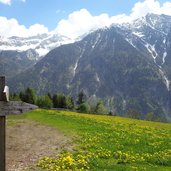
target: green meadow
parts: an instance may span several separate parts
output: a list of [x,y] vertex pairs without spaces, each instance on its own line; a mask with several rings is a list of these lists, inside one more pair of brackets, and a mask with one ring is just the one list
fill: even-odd
[[45,156],[38,161],[35,170],[40,171],[58,171],[69,170],[74,171],[85,170],[99,171],[103,170],[110,171],[146,171],[171,171],[171,124],[130,119],[126,118],[100,115],[92,115],[66,111],[44,110],[38,109],[38,110],[27,113],[21,116],[13,117],[15,119],[24,118],[33,120],[45,125],[51,126],[56,128],[72,139],[73,147],[70,151],[64,148],[61,153],[56,156],[58,157],[49,157]]

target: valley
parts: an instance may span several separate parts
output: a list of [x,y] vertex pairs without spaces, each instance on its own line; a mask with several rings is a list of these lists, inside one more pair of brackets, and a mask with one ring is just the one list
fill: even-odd
[[103,1],[80,1],[76,0],[68,1],[52,0],[48,1],[22,0],[0,0],[0,70],[1,80],[0,105],[1,109],[0,124],[0,171],[171,171],[171,0],[157,0]]
[[157,116],[162,116],[164,120],[170,121],[171,103],[170,81],[171,77],[170,63],[171,55],[170,51],[171,45],[170,36],[171,32],[170,28],[171,22],[171,16],[152,14],[147,14],[146,16],[136,20],[131,23],[123,24],[113,24],[112,26],[92,31],[81,39],[69,44],[62,45],[52,50],[35,64],[31,67],[12,78],[8,79],[9,84],[13,92],[17,92],[22,91],[28,87],[34,88],[37,92],[40,95],[48,93],[63,93],[71,96],[75,99],[77,94],[83,90],[85,92],[88,99],[95,98],[101,98],[109,110],[118,115],[125,115],[129,109],[134,109],[140,112],[143,119],[147,113],[152,112]]

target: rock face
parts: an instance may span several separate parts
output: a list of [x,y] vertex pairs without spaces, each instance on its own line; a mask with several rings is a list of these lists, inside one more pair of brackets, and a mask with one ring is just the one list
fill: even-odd
[[86,93],[87,97],[95,96],[102,98],[110,109],[118,114],[124,114],[129,109],[135,109],[141,112],[143,118],[146,113],[153,111],[156,115],[162,115],[167,118],[171,117],[171,90],[170,92],[171,68],[171,16],[148,14],[147,16],[137,20],[130,24],[118,25],[114,25],[108,28],[98,30],[89,34],[80,41],[71,44],[63,45],[49,52],[46,56],[30,69],[14,78],[10,80],[10,85],[15,91],[20,90],[29,86],[35,88],[40,93],[50,92],[54,93],[59,92],[63,92],[74,96],[82,90]]
[[33,50],[29,50],[21,52],[20,52],[13,50],[10,50],[6,51],[0,51],[0,73],[1,75],[5,75],[6,77],[10,78],[17,75],[18,74],[25,70],[26,70],[32,66],[36,63],[35,56],[37,56],[37,52],[36,54]]

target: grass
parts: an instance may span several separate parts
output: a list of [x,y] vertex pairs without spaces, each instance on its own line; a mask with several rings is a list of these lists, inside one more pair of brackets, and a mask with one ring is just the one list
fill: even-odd
[[[36,170],[48,170],[52,171],[59,170],[95,170],[99,171],[104,170],[110,171],[116,170],[120,171],[123,170],[130,171],[135,170],[164,171],[171,170],[171,124],[167,124],[161,123],[136,120],[126,118],[97,115],[83,114],[72,112],[64,111],[42,110],[39,109],[21,116],[26,118],[31,119],[50,126],[56,127],[67,135],[73,138],[73,143],[76,144],[72,151],[63,150],[58,156],[58,158],[50,158],[45,156],[38,162]],[[10,117],[11,120],[15,120],[15,117]]]

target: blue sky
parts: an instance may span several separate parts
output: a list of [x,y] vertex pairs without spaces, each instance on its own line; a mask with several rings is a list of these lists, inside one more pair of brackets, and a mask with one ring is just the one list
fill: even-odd
[[4,16],[8,18],[15,18],[20,22],[18,23],[23,24],[28,27],[36,23],[42,24],[49,28],[51,30],[55,28],[58,22],[62,19],[66,19],[68,15],[74,11],[79,10],[83,8],[87,9],[92,15],[98,15],[102,13],[107,13],[111,16],[123,13],[129,14],[130,13],[133,6],[137,1],[138,0],[121,0],[117,1],[111,0],[61,0],[26,0],[23,4],[23,2],[19,0],[16,0],[12,1],[11,5],[5,5],[1,3],[0,6],[0,16]]
[[[9,34],[8,36],[17,35],[17,29],[23,31],[23,35],[28,35],[37,34],[39,29],[40,33],[47,32],[55,30],[61,34],[68,36],[74,37],[78,36],[82,34],[88,30],[102,26],[107,26],[114,22],[123,22],[132,20],[142,16],[149,12],[159,13],[157,14],[166,13],[167,15],[171,15],[171,1],[165,0],[101,0],[40,0],[0,0],[0,35]],[[73,29],[77,27],[81,29]],[[68,29],[70,26],[70,32]],[[85,23],[82,22],[85,21]]]

